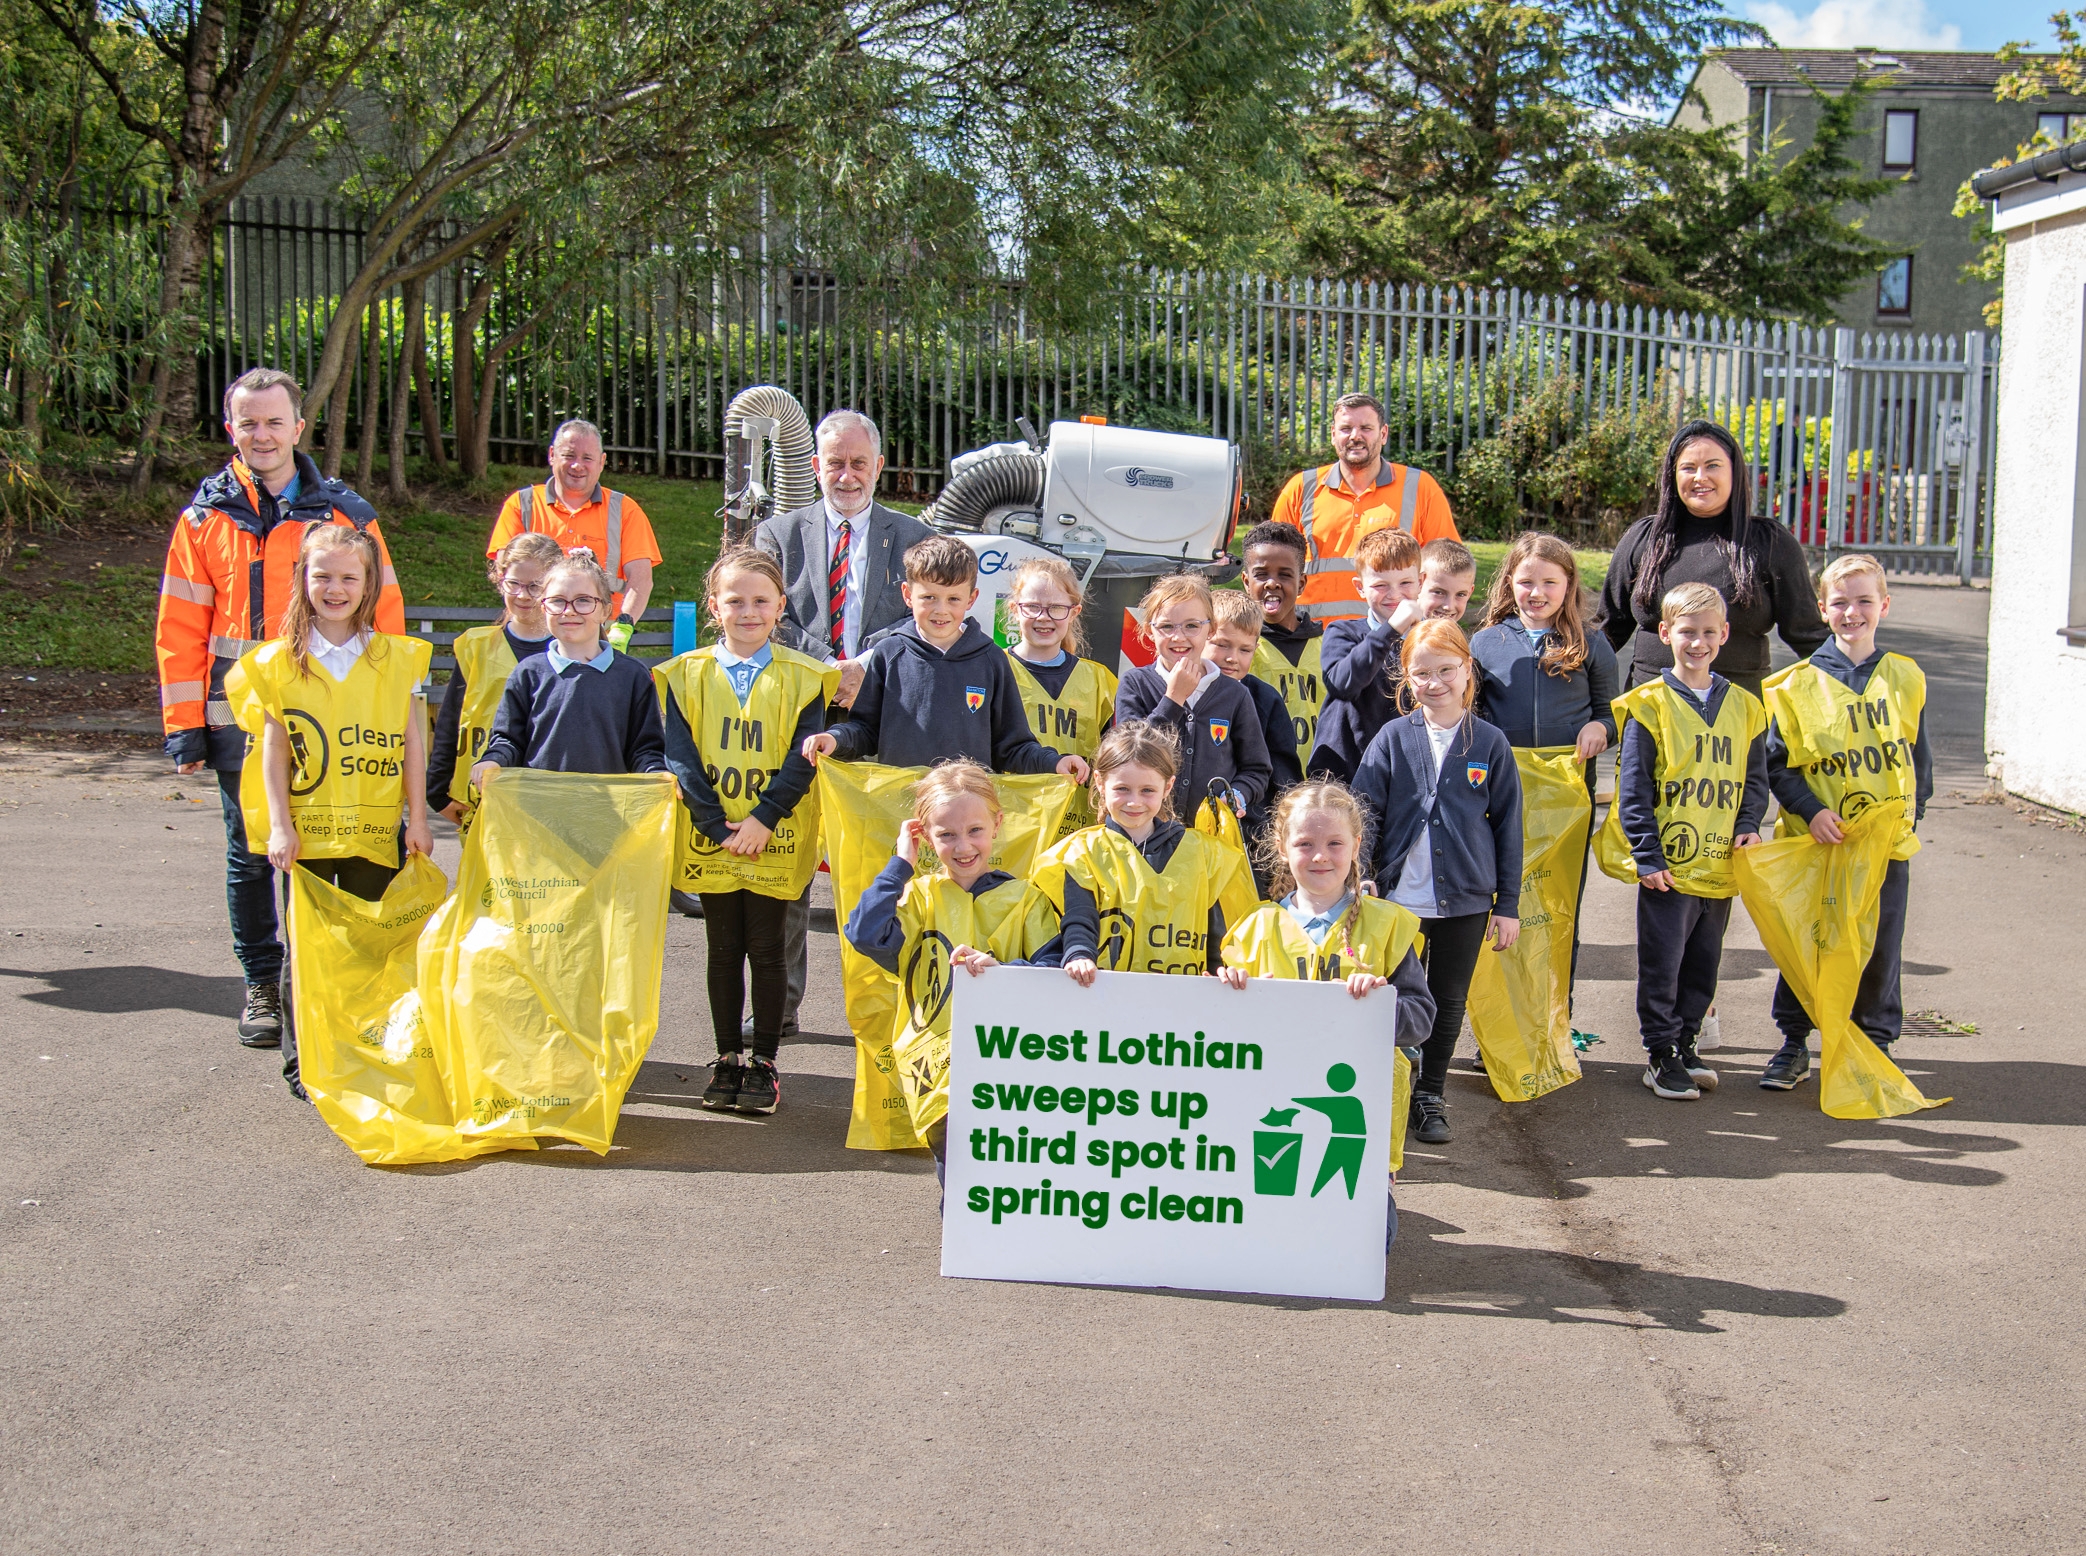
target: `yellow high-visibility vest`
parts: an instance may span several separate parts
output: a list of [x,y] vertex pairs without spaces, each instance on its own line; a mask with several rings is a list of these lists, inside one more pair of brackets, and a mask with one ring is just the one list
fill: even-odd
[[1208,917],[1211,906],[1221,906],[1227,926],[1243,920],[1260,901],[1245,857],[1237,847],[1192,829],[1185,832],[1163,872],[1155,872],[1127,836],[1101,825],[1075,834],[1047,850],[1038,862],[1034,879],[1062,912],[1064,881],[1069,875],[1094,896],[1100,917],[1097,963],[1103,970],[1195,975],[1208,971]]
[[1292,665],[1284,654],[1264,637],[1257,644],[1249,672],[1279,691],[1291,717],[1299,759],[1307,759],[1314,743],[1316,727],[1325,699],[1322,663],[1323,633],[1309,640],[1298,662]]
[[[1612,702],[1619,733],[1627,719],[1637,719],[1655,739],[1659,755],[1655,817],[1660,843],[1678,891],[1713,898],[1731,897],[1738,891],[1731,858],[1734,827],[1743,794],[1750,746],[1766,729],[1766,714],[1759,700],[1741,687],[1728,684],[1714,726],[1705,722],[1699,702],[1667,685],[1663,677],[1627,691]],[[1619,800],[1612,804],[1595,850],[1602,870],[1612,877],[1635,885],[1640,875],[1622,826]]]
[[[1006,652],[1036,740],[1064,754],[1076,754],[1091,762],[1113,717],[1118,676],[1097,661],[1081,658],[1067,678],[1060,696],[1052,698],[1019,655],[1010,648]],[[1060,839],[1093,824],[1096,818],[1088,791],[1076,788],[1057,835]]]
[[[1790,767],[1802,772],[1813,793],[1848,822],[1879,806],[1895,814],[1892,859],[1909,859],[1922,848],[1914,829],[1917,800],[1913,751],[1918,738],[1926,694],[1925,676],[1909,658],[1888,652],[1877,665],[1861,693],[1806,660],[1773,675],[1763,685],[1767,709],[1788,749]],[[1777,829],[1784,836],[1808,834],[1806,823],[1785,811]]]

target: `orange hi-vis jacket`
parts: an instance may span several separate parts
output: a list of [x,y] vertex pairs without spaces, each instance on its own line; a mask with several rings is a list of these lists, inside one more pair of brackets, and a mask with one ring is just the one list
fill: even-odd
[[[246,738],[235,724],[224,691],[225,676],[243,654],[280,634],[304,533],[311,523],[330,522],[365,530],[375,539],[382,566],[376,626],[380,632],[405,633],[403,601],[374,509],[343,482],[324,477],[306,454],[296,453],[300,487],[287,507],[281,510],[239,458],[203,482],[173,528],[158,609],[156,645],[167,752],[176,763],[203,761],[222,771],[240,770]],[[271,526],[263,515],[277,514]]]
[[1356,584],[1355,547],[1365,535],[1380,528],[1402,527],[1422,545],[1437,538],[1459,539],[1448,500],[1432,476],[1422,470],[1382,459],[1370,489],[1357,495],[1348,489],[1339,463],[1298,472],[1279,493],[1269,517],[1302,530],[1308,546],[1306,574],[1298,601],[1311,607],[1312,619],[1322,622],[1365,612]]

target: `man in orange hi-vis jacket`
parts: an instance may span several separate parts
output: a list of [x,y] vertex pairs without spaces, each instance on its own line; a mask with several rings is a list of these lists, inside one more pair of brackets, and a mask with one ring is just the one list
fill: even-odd
[[289,374],[254,368],[230,384],[224,398],[224,425],[236,457],[201,484],[173,527],[159,604],[156,637],[166,751],[182,775],[216,771],[227,841],[227,895],[235,951],[244,969],[248,998],[237,1029],[242,1043],[253,1048],[278,1048],[282,1038],[281,979],[283,960],[271,869],[265,853],[250,853],[239,803],[239,781],[246,743],[225,700],[224,676],[243,653],[280,633],[303,535],[312,523],[336,523],[368,530],[383,561],[376,627],[391,634],[405,631],[402,598],[373,508],[342,482],[326,478],[297,446],[304,430],[300,388]]
[[1397,526],[1414,535],[1421,545],[1438,538],[1460,539],[1448,500],[1433,477],[1416,467],[1398,464],[1382,457],[1389,433],[1383,404],[1371,394],[1353,393],[1336,400],[1331,432],[1337,463],[1301,471],[1280,491],[1269,517],[1302,530],[1307,542],[1306,576],[1297,598],[1315,622],[1364,613],[1353,555],[1362,536],[1376,529]]

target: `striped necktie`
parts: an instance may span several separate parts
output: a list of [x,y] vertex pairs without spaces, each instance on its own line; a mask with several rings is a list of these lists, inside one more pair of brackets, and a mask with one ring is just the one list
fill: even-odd
[[831,647],[836,656],[844,656],[845,616],[851,556],[851,524],[844,518],[837,527],[837,534],[829,566],[829,638]]

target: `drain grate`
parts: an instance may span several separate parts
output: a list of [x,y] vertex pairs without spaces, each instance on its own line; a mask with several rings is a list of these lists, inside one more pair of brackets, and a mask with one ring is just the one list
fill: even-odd
[[1962,1021],[1931,1009],[1906,1012],[1902,1023],[1903,1036],[1941,1036],[1979,1035],[1979,1027],[1973,1022]]

